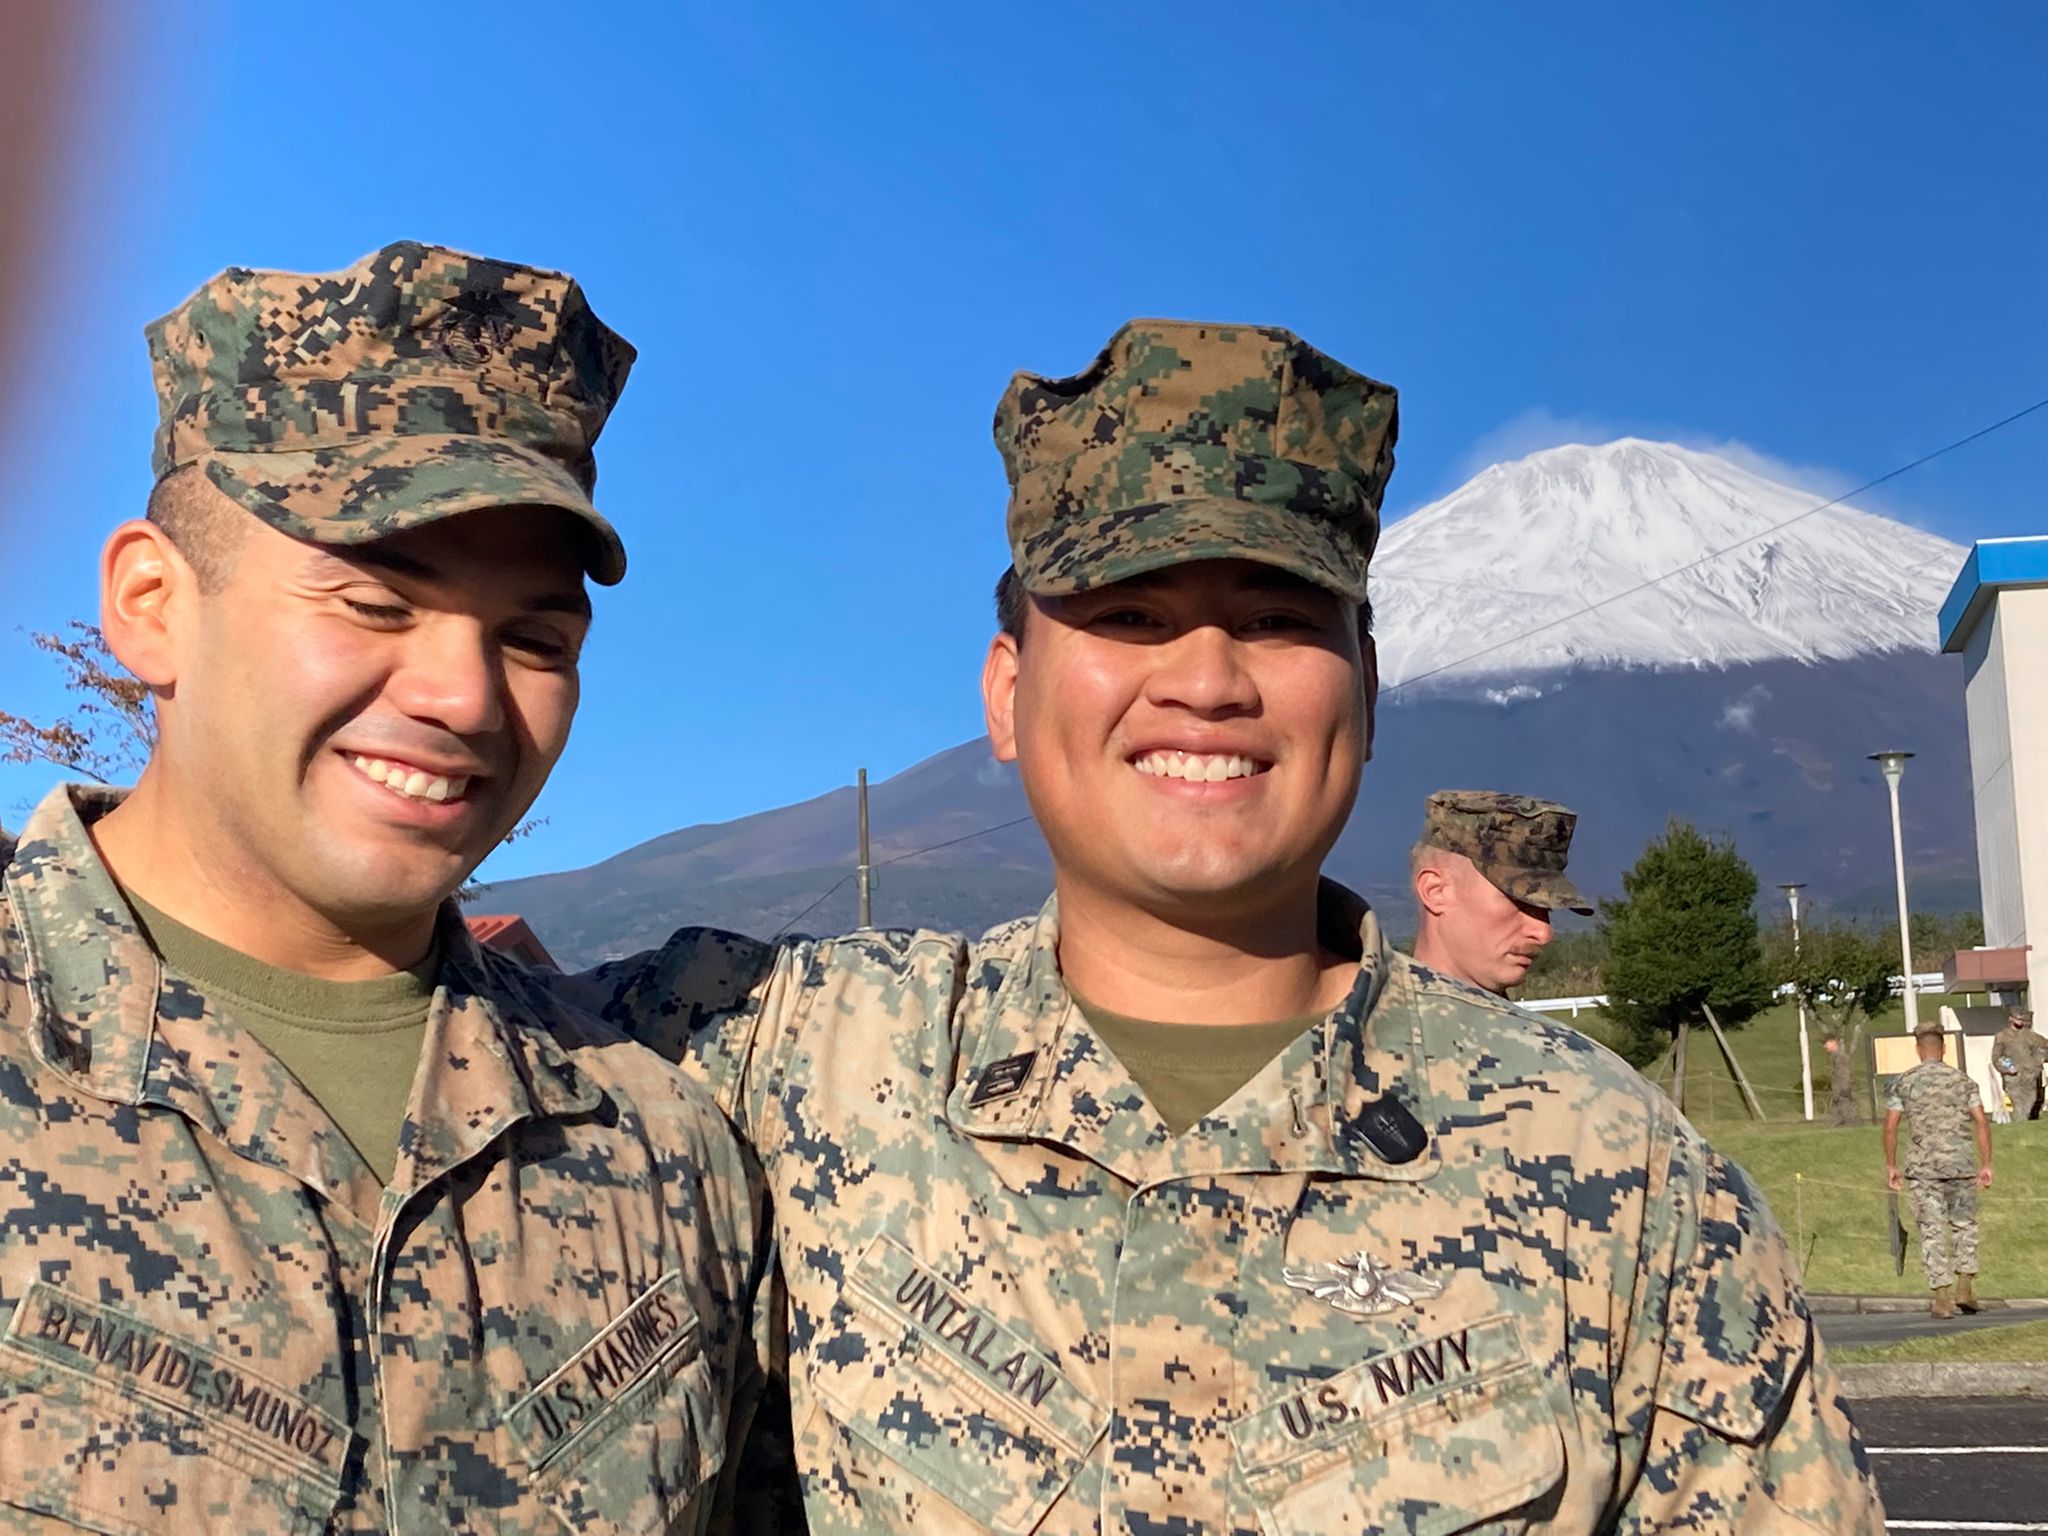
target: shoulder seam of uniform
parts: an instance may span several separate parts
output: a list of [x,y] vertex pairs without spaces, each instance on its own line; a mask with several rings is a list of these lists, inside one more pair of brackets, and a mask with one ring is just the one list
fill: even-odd
[[1541,1015],[1533,1014],[1506,999],[1441,974],[1404,955],[1404,969],[1416,991],[1438,994],[1482,1007],[1494,1013],[1532,1018],[1545,1022],[1553,1022]]
[[922,949],[934,947],[949,950],[966,950],[967,942],[963,935],[932,929],[868,929],[811,940],[816,955],[825,956],[841,948],[859,945],[872,946],[905,958]]

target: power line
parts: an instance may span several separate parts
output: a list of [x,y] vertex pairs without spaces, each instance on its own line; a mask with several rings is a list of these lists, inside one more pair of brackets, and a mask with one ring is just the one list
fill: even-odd
[[812,912],[853,877],[852,872],[842,877],[815,899],[794,917],[781,926],[771,938],[770,943],[777,941],[795,925]]
[[[1029,814],[990,826],[889,858],[877,861],[869,867],[875,868],[907,861],[922,855],[1033,821],[1033,817]],[[843,876],[801,911],[778,929],[770,942],[781,937],[854,877],[853,872]]]
[[[2048,407],[2047,396],[2019,410],[1827,500],[1818,503],[1778,523],[1701,556],[1684,565],[1597,600],[1581,608],[1404,680],[1381,691],[1382,698],[1502,649],[1631,597],[1787,528],[1808,517],[1841,504],[2021,420]],[[894,864],[1034,820],[1028,814],[878,862],[876,866]],[[777,940],[854,877],[851,873],[842,877],[775,933]]]
[[1836,506],[2020,420],[2048,406],[2048,396],[2016,412],[1828,500],[1816,504],[1780,522],[1699,557],[1679,567],[1599,599],[1579,609],[1493,643],[1457,659],[1409,677],[1383,691],[1383,697],[1460,667],[1494,652],[1583,617],[1616,602],[1626,599],[1785,529],[1809,516]]
[[1033,821],[1034,817],[1028,814],[922,848],[879,862],[883,864],[892,864],[904,861],[966,841]]

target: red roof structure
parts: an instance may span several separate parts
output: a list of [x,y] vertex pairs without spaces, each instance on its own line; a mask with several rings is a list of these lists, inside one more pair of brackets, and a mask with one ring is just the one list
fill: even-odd
[[524,919],[516,914],[480,914],[465,916],[466,925],[474,938],[484,946],[509,955],[528,965],[560,969],[552,957]]
[[1945,985],[1948,992],[2001,991],[2026,987],[2028,980],[2027,955],[2031,945],[2006,948],[1982,947],[1958,950],[1944,968]]

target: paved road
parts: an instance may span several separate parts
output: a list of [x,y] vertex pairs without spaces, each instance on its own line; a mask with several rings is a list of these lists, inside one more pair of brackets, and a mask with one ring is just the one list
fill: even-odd
[[1949,1320],[1936,1320],[1925,1310],[1901,1313],[1817,1313],[1815,1321],[1831,1350],[1851,1345],[1882,1344],[1925,1336],[2048,1320],[2048,1308],[2010,1308],[1991,1309],[1972,1316],[1961,1315]]
[[1892,1532],[1935,1531],[1970,1536],[1994,1532],[2048,1532],[2048,1398],[1868,1399],[1852,1406],[1872,1459]]

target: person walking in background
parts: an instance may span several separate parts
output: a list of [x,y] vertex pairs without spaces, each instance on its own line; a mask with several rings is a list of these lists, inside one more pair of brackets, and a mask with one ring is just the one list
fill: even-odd
[[1422,835],[1411,854],[1411,874],[1417,902],[1418,931],[1413,958],[1429,969],[1500,996],[1524,980],[1537,956],[1553,937],[1551,911],[1559,907],[1587,916],[1595,909],[1564,873],[1577,816],[1555,802],[1499,792],[1442,790],[1427,797]]
[[2006,1091],[2012,1102],[2015,1122],[2038,1119],[2042,1100],[2042,1070],[2048,1063],[2048,1039],[2032,1029],[2033,1017],[2029,1010],[2015,1007],[2008,1012],[2008,1031],[1999,1038],[1994,1048],[1993,1063],[2003,1078]]
[[[1992,1161],[1989,1126],[1975,1086],[1967,1075],[1943,1060],[1944,1038],[1941,1025],[1929,1021],[1914,1032],[1919,1064],[1892,1081],[1882,1133],[1889,1190],[1910,1189],[1919,1235],[1923,1267],[1932,1292],[1931,1313],[1939,1319],[1978,1310],[1975,1282],[1979,1263],[1978,1194],[1992,1184]],[[1901,1116],[1911,1120],[1908,1149],[1902,1173],[1896,1150]],[[1974,1131],[1975,1158],[1969,1144]]]

